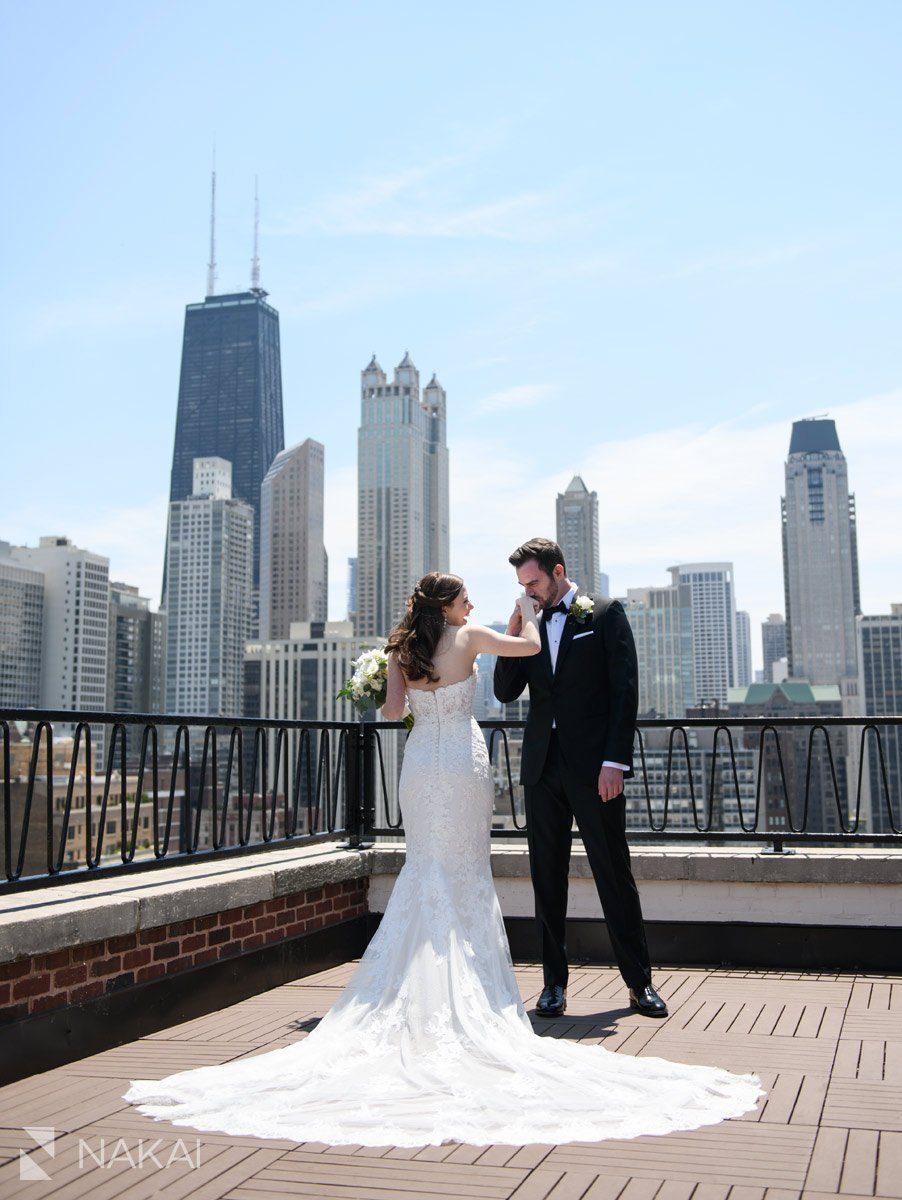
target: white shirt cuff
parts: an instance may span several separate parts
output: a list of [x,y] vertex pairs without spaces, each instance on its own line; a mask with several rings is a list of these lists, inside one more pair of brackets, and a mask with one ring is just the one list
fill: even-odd
[[621,763],[605,760],[602,765],[604,767],[612,767],[620,770],[626,772],[630,770],[629,766]]

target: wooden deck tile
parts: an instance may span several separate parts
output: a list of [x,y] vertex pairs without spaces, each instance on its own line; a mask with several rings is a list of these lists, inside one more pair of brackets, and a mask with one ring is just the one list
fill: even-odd
[[292,1151],[283,1154],[277,1161],[264,1167],[239,1190],[259,1194],[267,1192],[286,1195],[381,1195],[381,1200],[427,1194],[436,1196],[471,1197],[475,1200],[505,1200],[527,1175],[526,1169],[508,1168],[411,1160],[383,1159],[366,1161],[352,1155],[331,1151],[320,1154],[307,1154],[302,1151]]
[[681,1062],[718,1066],[737,1073],[752,1073],[767,1068],[809,1074],[829,1075],[834,1052],[834,1044],[820,1039],[780,1038],[758,1034],[739,1036],[706,1032],[700,1035],[672,1031],[665,1026],[649,1042],[642,1053]]
[[883,1129],[902,1133],[902,1083],[872,1082],[842,1079],[831,1081],[827,1094],[822,1121],[822,1125],[864,1129]]
[[899,1133],[883,1131],[879,1136],[876,1183],[876,1194],[882,1196],[902,1197],[902,1137]]
[[892,1012],[885,1010],[869,1009],[865,1011],[848,1011],[844,1022],[842,1036],[861,1039],[902,1042],[902,1012]]
[[841,1176],[848,1138],[848,1129],[821,1128],[818,1130],[805,1181],[806,1188],[831,1194],[838,1189]]
[[596,1144],[574,1144],[556,1147],[545,1161],[549,1166],[598,1170],[632,1177],[693,1181],[729,1187],[735,1184],[801,1188],[816,1130],[803,1127],[766,1126],[761,1123],[728,1122],[715,1126],[666,1136],[604,1141]]

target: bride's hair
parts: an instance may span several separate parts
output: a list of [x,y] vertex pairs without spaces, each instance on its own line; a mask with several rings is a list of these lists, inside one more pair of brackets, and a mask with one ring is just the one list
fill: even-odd
[[414,681],[424,679],[434,683],[440,678],[433,670],[433,655],[445,626],[444,607],[452,603],[460,593],[464,581],[456,575],[437,572],[430,572],[419,580],[406,602],[407,612],[390,633],[386,649],[397,653],[399,665],[407,678]]

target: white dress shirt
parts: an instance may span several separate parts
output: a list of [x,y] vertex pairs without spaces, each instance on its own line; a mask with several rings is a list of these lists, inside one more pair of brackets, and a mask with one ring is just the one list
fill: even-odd
[[[545,619],[546,633],[552,669],[552,673],[555,671],[560,643],[568,613],[553,613],[549,619]],[[562,599],[568,611],[579,589],[575,584]],[[627,765],[611,761],[605,760],[602,766],[615,768],[625,772],[629,769]],[[552,728],[556,728],[556,723],[553,719]]]

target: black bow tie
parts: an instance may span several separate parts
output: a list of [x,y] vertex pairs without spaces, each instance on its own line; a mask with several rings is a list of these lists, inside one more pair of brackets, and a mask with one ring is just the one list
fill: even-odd
[[547,622],[555,613],[562,613],[566,614],[568,610],[566,604],[562,601],[556,605],[542,610],[544,618]]

